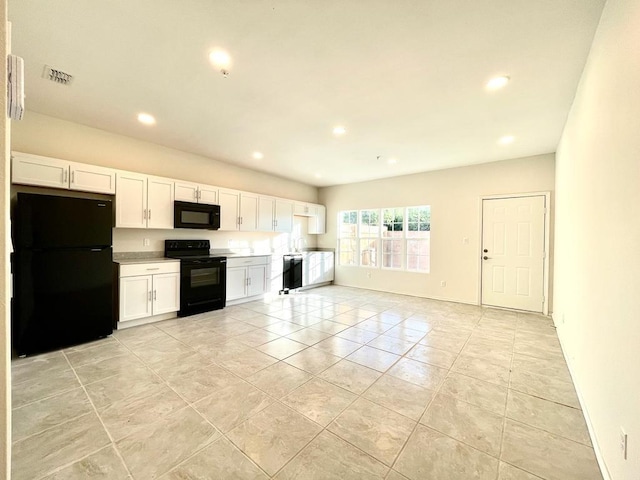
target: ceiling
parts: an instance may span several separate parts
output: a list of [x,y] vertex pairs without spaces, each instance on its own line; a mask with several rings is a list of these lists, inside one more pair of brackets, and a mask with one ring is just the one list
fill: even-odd
[[[318,186],[333,185],[552,152],[556,149],[605,0],[122,0],[9,0],[13,52],[25,59],[26,116],[29,110]],[[224,48],[233,59],[227,78],[207,58],[214,47]],[[70,87],[57,84],[43,78],[45,64],[74,75]],[[498,92],[484,88],[489,78],[506,74],[512,81]],[[136,118],[141,111],[155,116],[155,126],[143,126]],[[510,145],[500,145],[498,139],[507,135],[516,137]],[[331,130],[338,125],[346,127],[346,134],[336,137]],[[253,151],[263,152],[264,159],[253,159]]]

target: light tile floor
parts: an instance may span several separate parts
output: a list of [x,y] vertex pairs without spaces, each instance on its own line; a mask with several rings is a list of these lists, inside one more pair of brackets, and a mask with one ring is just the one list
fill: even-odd
[[190,317],[115,332],[112,337],[90,344],[13,362],[13,476],[14,480],[103,478],[110,479],[406,479],[577,480],[602,479],[552,321],[546,317],[343,287],[330,286]]

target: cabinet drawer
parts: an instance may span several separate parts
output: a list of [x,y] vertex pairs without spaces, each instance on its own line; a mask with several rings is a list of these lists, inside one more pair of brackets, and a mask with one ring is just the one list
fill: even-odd
[[142,275],[149,275],[169,273],[180,273],[180,264],[179,260],[174,262],[162,262],[120,265],[120,277],[126,277]]
[[255,265],[265,265],[269,263],[269,256],[257,256],[255,257],[238,257],[228,258],[227,263],[227,268],[239,267],[243,267]]

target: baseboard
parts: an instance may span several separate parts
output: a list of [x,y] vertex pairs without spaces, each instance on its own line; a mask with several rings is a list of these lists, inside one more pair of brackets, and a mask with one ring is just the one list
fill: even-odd
[[[594,428],[592,423],[582,394],[579,385],[575,382],[574,368],[563,343],[562,336],[558,333],[558,337],[565,360],[583,413],[597,462],[599,466],[604,480],[613,480],[607,468],[598,443]],[[563,327],[551,314],[557,330],[560,334]]]
[[410,297],[422,299],[442,301],[453,303],[456,303],[464,305],[481,306],[474,302],[448,298],[444,297],[434,296],[433,295],[427,296],[414,294],[386,289],[378,289],[370,287],[365,287],[357,285],[344,284],[338,283],[334,280],[332,285],[351,288],[355,288],[363,290],[367,290],[376,292],[389,293]]

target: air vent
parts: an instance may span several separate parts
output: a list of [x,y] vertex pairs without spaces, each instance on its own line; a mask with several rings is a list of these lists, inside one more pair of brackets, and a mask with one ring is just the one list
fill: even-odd
[[73,82],[73,77],[71,74],[67,73],[55,68],[45,65],[43,74],[43,78],[47,79],[56,83],[63,85],[69,85]]

